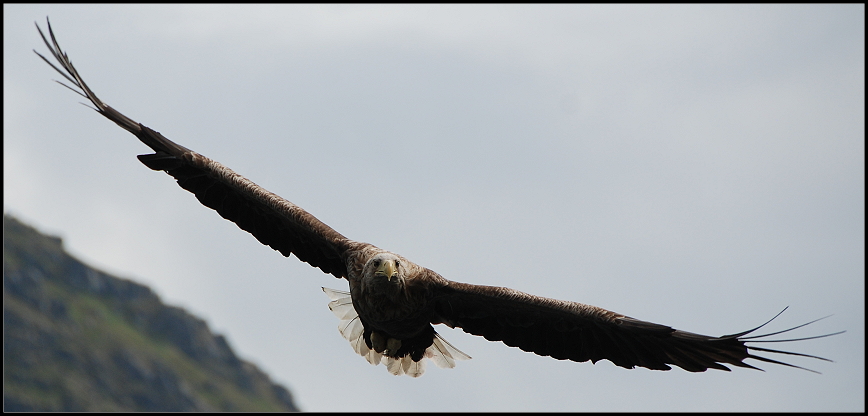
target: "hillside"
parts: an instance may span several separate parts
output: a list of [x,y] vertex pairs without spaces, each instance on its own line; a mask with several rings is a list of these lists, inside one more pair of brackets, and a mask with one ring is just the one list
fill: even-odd
[[213,335],[205,322],[180,308],[164,305],[148,287],[94,270],[63,251],[61,239],[44,235],[4,214],[3,253],[4,359],[4,411],[297,411],[289,391],[273,382],[257,367],[238,358],[221,335]]

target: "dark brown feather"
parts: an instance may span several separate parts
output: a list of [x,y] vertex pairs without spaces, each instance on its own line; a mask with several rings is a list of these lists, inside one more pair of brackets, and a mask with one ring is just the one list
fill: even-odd
[[62,68],[58,68],[42,55],[35,52],[79,90],[63,84],[88,99],[99,113],[133,134],[156,153],[137,156],[139,160],[151,169],[164,171],[175,178],[180,186],[194,194],[202,204],[218,212],[222,217],[235,223],[242,229],[252,234],[257,240],[287,256],[294,254],[301,260],[339,278],[347,276],[343,254],[353,243],[336,231],[301,208],[246,179],[219,163],[171,141],[158,132],[135,121],[115,110],[98,98],[82,79],[67,56],[62,52],[48,22],[50,42],[36,25],[46,45]]
[[748,346],[746,342],[764,342],[760,338],[796,329],[804,325],[760,336],[744,337],[762,326],[734,335],[714,337],[677,330],[667,326],[639,320],[594,306],[536,296],[507,288],[466,284],[450,281],[436,292],[433,322],[461,328],[466,332],[540,355],[580,362],[605,359],[625,368],[643,367],[658,370],[668,370],[674,365],[691,372],[702,372],[710,368],[729,371],[725,364],[751,368],[756,368],[743,362],[748,358],[790,366],[795,366],[752,354],[750,350],[784,354],[794,353]]

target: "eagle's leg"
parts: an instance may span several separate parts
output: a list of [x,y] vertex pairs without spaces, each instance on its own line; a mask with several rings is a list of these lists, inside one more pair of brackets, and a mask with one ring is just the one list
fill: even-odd
[[372,331],[370,335],[371,344],[373,349],[378,353],[382,353],[387,347],[387,338],[379,332]]
[[[401,340],[393,338],[389,338],[387,342],[387,348],[384,353],[389,356],[393,356],[397,353],[401,346]],[[417,361],[419,360],[414,360]]]
[[395,357],[402,344],[401,340],[389,337],[381,333],[372,330],[370,337],[372,350],[390,357]]

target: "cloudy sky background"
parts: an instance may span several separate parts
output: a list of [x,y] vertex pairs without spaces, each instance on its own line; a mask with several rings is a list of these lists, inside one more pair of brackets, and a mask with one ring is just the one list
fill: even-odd
[[[91,265],[149,285],[167,301],[205,318],[238,352],[292,390],[301,409],[388,411],[864,411],[865,44],[864,5],[728,6],[130,6],[4,5],[4,209],[45,232],[62,236],[68,250]],[[722,336],[758,325],[786,306],[791,308],[767,328],[772,332],[827,315],[835,315],[792,334],[799,337],[848,330],[836,337],[784,345],[786,349],[832,358],[836,363],[787,358],[824,374],[759,363],[766,371],[703,372],[626,370],[605,361],[592,365],[540,357],[447,328],[437,329],[453,344],[474,358],[449,371],[431,366],[422,378],[395,377],[357,357],[339,333],[320,286],[346,289],[346,284],[292,258],[284,258],[206,208],[165,174],[149,171],[134,157],[149,150],[126,132],[78,103],[81,98],[51,81],[60,77],[30,51],[46,51],[32,23],[49,15],[61,45],[97,94],[116,109],[185,146],[210,157],[302,207],[348,237],[395,251],[456,281],[511,287],[538,295],[583,302],[693,332]]]

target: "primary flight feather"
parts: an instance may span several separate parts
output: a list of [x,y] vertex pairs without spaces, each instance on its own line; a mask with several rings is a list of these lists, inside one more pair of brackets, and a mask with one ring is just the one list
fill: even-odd
[[[340,320],[339,330],[357,352],[373,364],[384,363],[389,372],[417,377],[424,372],[425,357],[444,369],[454,367],[457,360],[470,358],[440,337],[432,325],[442,324],[539,355],[580,362],[606,360],[625,368],[643,367],[658,370],[668,370],[674,365],[691,372],[700,372],[710,368],[730,371],[724,364],[756,368],[744,362],[748,358],[792,367],[796,366],[753,354],[759,352],[795,355],[827,360],[816,356],[749,346],[746,342],[784,342],[796,340],[765,340],[760,338],[793,330],[807,324],[770,334],[747,336],[763,326],[736,334],[718,337],[695,334],[640,320],[590,305],[541,297],[506,288],[454,282],[397,254],[366,243],[350,240],[298,206],[264,189],[219,163],[169,140],[156,131],[125,116],[100,100],[83,80],[57,42],[49,22],[49,39],[36,27],[60,68],[37,52],[39,56],[68,80],[75,87],[66,86],[89,100],[98,112],[134,135],[155,153],[137,156],[150,169],[166,172],[203,204],[285,256],[293,254],[299,259],[349,283],[349,292],[323,288],[331,300],[329,307]],[[810,339],[834,335],[828,334],[803,339]]]

